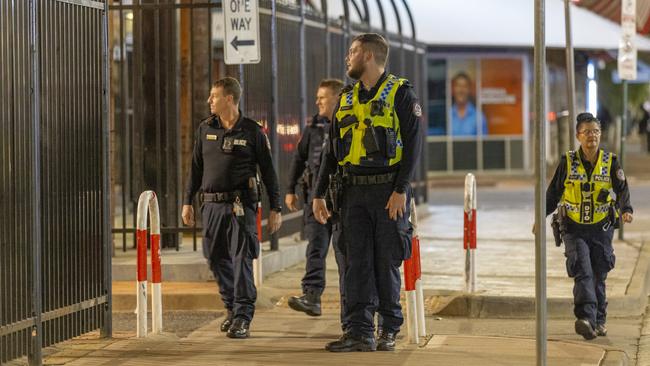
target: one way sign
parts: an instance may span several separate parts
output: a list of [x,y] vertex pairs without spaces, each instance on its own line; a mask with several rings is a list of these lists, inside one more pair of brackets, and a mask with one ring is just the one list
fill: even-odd
[[260,62],[259,26],[259,15],[258,0],[222,0],[224,11],[224,36],[225,64],[248,64]]

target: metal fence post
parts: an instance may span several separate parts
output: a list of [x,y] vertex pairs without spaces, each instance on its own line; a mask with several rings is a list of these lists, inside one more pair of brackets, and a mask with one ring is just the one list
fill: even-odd
[[[272,153],[273,165],[277,170],[279,166],[279,140],[277,131],[277,127],[279,122],[278,80],[277,78],[278,70],[277,39],[277,24],[276,1],[271,1],[271,88],[272,112],[271,119],[272,123],[270,123],[269,130],[271,137]],[[270,235],[270,240],[271,250],[278,250],[279,246],[277,232]]]
[[[104,206],[103,213],[103,251],[102,255],[103,263],[103,283],[105,287],[104,293],[107,297],[107,301],[103,309],[103,324],[100,330],[100,334],[102,338],[108,338],[112,337],[112,277],[111,259],[113,250],[113,237],[111,232],[110,193],[110,183],[111,171],[109,162],[110,150],[110,136],[109,115],[110,91],[109,69],[108,46],[108,3],[105,3],[102,19],[102,63],[101,68],[103,87],[102,126],[103,162],[103,178],[102,183],[103,189],[103,202]],[[122,237],[127,237],[125,232]],[[126,185],[123,184],[123,191]],[[123,49],[123,44],[119,46]]]
[[31,101],[32,112],[31,121],[32,126],[31,141],[31,187],[30,191],[31,199],[31,212],[32,218],[30,230],[33,236],[32,245],[32,279],[31,287],[32,297],[32,316],[34,320],[31,333],[31,348],[28,354],[28,361],[30,366],[42,366],[42,322],[41,317],[42,311],[41,266],[42,234],[41,215],[41,154],[40,143],[41,135],[40,127],[41,121],[40,117],[41,103],[40,98],[41,94],[39,52],[39,8],[40,3],[36,0],[31,0],[29,9],[30,13],[29,17],[30,47],[30,65],[32,70]]
[[299,35],[299,48],[300,70],[300,124],[301,130],[303,130],[306,124],[307,114],[307,108],[306,104],[307,96],[306,65],[305,32],[305,2],[300,0],[300,12]]

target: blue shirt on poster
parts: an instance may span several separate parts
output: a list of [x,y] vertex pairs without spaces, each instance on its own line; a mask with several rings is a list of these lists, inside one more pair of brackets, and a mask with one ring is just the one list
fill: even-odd
[[[451,121],[452,127],[452,134],[456,136],[474,136],[478,135],[477,122],[477,110],[473,103],[468,102],[466,108],[464,117],[459,116],[458,110],[456,104],[452,105]],[[481,131],[483,135],[487,135],[487,122],[484,114],[481,111],[480,116]]]

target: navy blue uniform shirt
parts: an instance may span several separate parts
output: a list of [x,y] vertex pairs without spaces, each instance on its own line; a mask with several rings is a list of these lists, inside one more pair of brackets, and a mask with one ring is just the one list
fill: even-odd
[[239,110],[239,118],[231,130],[227,130],[222,126],[218,117],[214,116],[201,123],[197,130],[192,157],[189,180],[186,187],[183,204],[190,205],[193,197],[198,191],[210,193],[221,192],[231,192],[237,190],[247,191],[249,178],[256,176],[258,165],[269,199],[271,209],[277,210],[281,209],[278,180],[273,166],[269,141],[259,125],[253,120],[242,116]]

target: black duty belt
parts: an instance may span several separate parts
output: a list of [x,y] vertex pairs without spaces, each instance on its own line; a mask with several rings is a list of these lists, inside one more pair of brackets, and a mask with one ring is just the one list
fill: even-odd
[[243,197],[242,191],[234,191],[232,192],[205,192],[200,195],[201,202],[214,202],[218,203],[225,202],[234,202],[238,196],[241,200]]
[[375,175],[351,175],[347,176],[345,183],[351,185],[373,185],[380,184],[393,183],[397,173],[392,172],[392,173],[381,174]]

